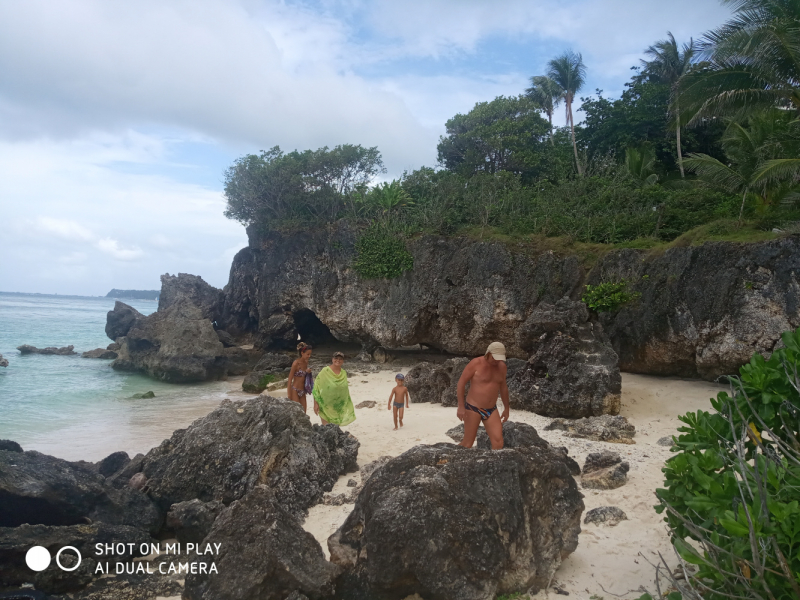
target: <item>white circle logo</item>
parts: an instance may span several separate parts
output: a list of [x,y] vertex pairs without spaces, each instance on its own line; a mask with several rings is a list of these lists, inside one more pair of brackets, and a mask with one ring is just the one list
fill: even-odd
[[[69,572],[76,570],[80,566],[82,559],[81,554],[77,548],[70,546],[65,546],[59,550],[56,556],[56,562],[59,567],[63,570]],[[61,554],[65,550],[70,550],[74,551],[77,555],[78,561],[73,567],[69,568],[65,567],[61,564],[59,559]]]
[[26,564],[31,570],[39,572],[45,570],[49,565],[51,561],[51,556],[47,548],[40,546],[35,546],[30,548],[26,554]]

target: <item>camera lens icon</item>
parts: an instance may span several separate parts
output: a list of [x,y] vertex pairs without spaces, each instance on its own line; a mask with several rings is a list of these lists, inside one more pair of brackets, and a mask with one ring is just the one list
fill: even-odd
[[[65,546],[58,551],[55,558],[56,563],[61,570],[68,572],[76,570],[80,565],[82,561],[82,556],[79,550],[72,546]],[[35,546],[30,548],[26,554],[26,564],[32,570],[38,572],[44,571],[50,565],[52,558],[48,549],[41,546]],[[71,567],[64,566],[61,561],[61,556],[64,551],[73,551],[77,557],[77,562]]]

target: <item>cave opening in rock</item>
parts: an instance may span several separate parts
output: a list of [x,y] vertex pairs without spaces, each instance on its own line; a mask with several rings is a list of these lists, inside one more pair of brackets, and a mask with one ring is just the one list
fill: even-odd
[[293,313],[293,316],[296,329],[300,336],[301,340],[314,346],[318,346],[333,343],[337,341],[327,326],[318,318],[314,312],[308,309],[302,309]]

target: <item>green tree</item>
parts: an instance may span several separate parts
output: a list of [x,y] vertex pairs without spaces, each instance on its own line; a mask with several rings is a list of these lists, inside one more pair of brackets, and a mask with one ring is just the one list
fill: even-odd
[[547,76],[561,88],[561,99],[565,102],[566,112],[566,120],[571,132],[574,155],[577,170],[579,175],[583,175],[583,170],[578,155],[572,106],[576,95],[584,85],[586,74],[586,68],[582,60],[582,54],[568,51],[563,54],[549,61],[548,65]]
[[723,4],[733,7],[733,17],[720,27],[705,34],[700,43],[703,63],[679,81],[678,98],[683,109],[695,121],[714,116],[733,116],[737,118],[774,106],[781,106],[800,112],[800,3],[796,0],[722,0]]
[[561,87],[552,79],[546,76],[533,76],[531,79],[531,87],[526,90],[527,96],[548,116],[551,145],[554,145],[552,118],[555,109],[562,99],[563,91]]
[[651,146],[644,145],[638,148],[634,147],[630,147],[626,149],[626,166],[629,174],[639,181],[644,185],[654,185],[658,180],[658,175],[654,172],[655,157],[655,153]]
[[521,95],[517,97],[499,97],[490,102],[480,102],[466,115],[458,114],[446,122],[446,135],[441,137],[437,149],[440,164],[449,170],[468,177],[478,173],[494,174],[503,171],[509,171],[521,175],[528,181],[541,175],[547,166],[546,137],[548,133],[548,124],[537,112],[538,107],[527,97]]
[[[677,43],[672,33],[668,31],[668,39],[659,41],[647,48],[644,53],[651,59],[642,63],[644,72],[653,76],[663,83],[669,86],[671,92],[675,92],[678,82],[689,70],[692,66],[692,62],[696,51],[693,40],[679,48]],[[675,124],[676,144],[678,163],[682,179],[685,175],[682,160],[681,137],[681,125],[679,99],[675,97],[673,108]]]

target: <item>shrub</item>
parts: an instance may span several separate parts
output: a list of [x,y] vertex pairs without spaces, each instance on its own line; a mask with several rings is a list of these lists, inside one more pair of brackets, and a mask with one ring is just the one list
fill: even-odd
[[618,309],[625,304],[640,297],[641,293],[628,290],[629,282],[623,279],[618,282],[607,282],[601,283],[595,286],[590,285],[586,285],[584,294],[581,300],[592,310],[598,312],[610,312]]
[[800,599],[800,391],[800,333],[799,329],[782,335],[785,347],[774,352],[768,361],[757,353],[740,370],[740,378],[732,378],[731,395],[722,391],[712,402],[713,412],[699,411],[679,417],[684,424],[673,448],[676,453],[665,465],[665,488],[656,490],[660,503],[655,510],[665,514],[675,550],[683,562],[696,565],[698,571],[683,586],[684,597],[718,600],[725,598],[772,598],[779,600]]
[[404,271],[413,269],[413,258],[406,248],[404,235],[375,227],[371,227],[360,236],[355,245],[356,257],[352,266],[360,276],[367,279],[374,278],[394,278],[400,276]]

